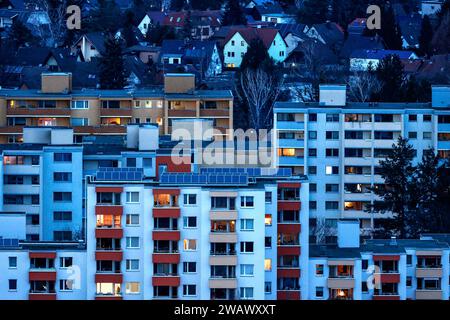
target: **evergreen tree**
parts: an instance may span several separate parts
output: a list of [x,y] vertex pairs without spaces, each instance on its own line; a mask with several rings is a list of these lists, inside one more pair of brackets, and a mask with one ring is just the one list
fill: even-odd
[[153,44],[160,46],[161,45],[163,40],[169,40],[176,39],[177,37],[174,28],[166,26],[161,26],[159,24],[150,26],[147,32],[146,36],[146,40]]
[[114,32],[122,26],[122,13],[120,9],[117,5],[115,1],[107,0],[98,0],[98,9],[94,10],[87,21],[86,26],[87,31],[99,31]]
[[433,37],[433,28],[429,18],[426,14],[423,18],[421,27],[421,31],[419,37],[419,48],[422,53],[428,56],[432,55],[431,54],[431,41]]
[[18,19],[14,19],[10,33],[10,39],[16,48],[20,47],[33,42],[36,40],[29,29]]
[[186,18],[184,22],[183,28],[181,34],[182,32],[182,37],[185,39],[191,39],[192,35],[192,30],[193,28],[191,18],[191,12],[189,9],[186,14]]
[[263,42],[260,38],[256,38],[251,41],[246,53],[243,58],[240,66],[240,70],[243,70],[247,68],[255,69],[261,66],[268,67],[273,66],[273,61],[269,55],[266,47]]
[[173,11],[180,11],[185,8],[186,4],[185,0],[171,0],[170,5],[170,9]]
[[99,68],[100,84],[102,89],[122,89],[125,85],[124,64],[122,56],[122,47],[120,41],[116,40],[111,34],[105,39],[105,52],[103,56],[99,59]]
[[414,156],[414,150],[412,146],[408,144],[408,139],[400,137],[390,153],[385,160],[380,160],[380,174],[384,180],[384,186],[371,188],[375,195],[382,199],[369,206],[370,209],[377,213],[392,213],[393,219],[386,219],[383,224],[383,228],[379,233],[383,236],[398,236],[401,238],[405,238],[409,236],[407,223],[411,214],[415,207],[414,186],[412,177],[414,170],[412,163]]
[[404,79],[404,68],[402,63],[400,59],[397,55],[388,55],[380,61],[378,65],[376,70],[376,74],[378,79],[381,83],[381,91],[372,98],[377,101],[384,101],[395,102],[400,101],[403,96],[401,92],[403,87]]
[[430,91],[431,84],[428,80],[424,79],[418,80],[415,76],[411,76],[406,82],[402,91],[404,97],[401,101],[408,102],[427,102],[431,101],[431,89]]
[[348,24],[358,17],[366,17],[367,1],[365,0],[331,0],[332,16],[331,20],[337,23],[341,26],[346,29],[348,26]]
[[136,44],[137,44],[137,40],[133,30],[134,13],[131,11],[127,11],[126,14],[124,26],[122,30],[122,37],[125,42],[127,47],[130,47]]
[[436,53],[442,54],[446,54],[450,52],[450,12],[449,12],[444,16],[443,16],[440,22],[439,26],[436,30],[432,43],[433,48]]
[[302,7],[298,10],[297,18],[298,22],[309,25],[323,23],[327,21],[329,16],[329,8],[330,0],[304,0]]
[[222,17],[222,25],[246,25],[247,21],[245,17],[244,12],[241,6],[240,5],[239,0],[228,0]]
[[379,30],[379,34],[383,39],[386,45],[387,49],[396,50],[401,50],[403,44],[401,31],[400,27],[396,21],[395,14],[393,8],[389,5],[382,7],[381,18],[381,30]]

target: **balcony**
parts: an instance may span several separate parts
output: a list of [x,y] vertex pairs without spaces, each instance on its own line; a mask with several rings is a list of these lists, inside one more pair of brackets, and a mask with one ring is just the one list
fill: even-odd
[[30,291],[28,298],[30,300],[38,300],[42,301],[49,300],[57,300],[56,292],[50,293],[31,292]]
[[178,264],[180,261],[180,254],[175,250],[171,251],[163,252],[156,252],[152,254],[152,262],[155,263],[163,263]]
[[197,115],[197,111],[195,110],[179,110],[171,109],[173,110],[168,110],[168,116],[171,117],[196,117]]
[[360,130],[371,131],[372,129],[372,122],[370,121],[348,121],[344,122],[344,130],[352,130],[356,129]]
[[101,272],[97,271],[95,275],[95,282],[98,283],[122,283],[123,281],[123,275],[119,272],[109,271],[111,272]]
[[417,266],[416,269],[416,277],[419,278],[425,278],[429,277],[433,278],[434,277],[441,278],[443,274],[443,271],[441,266],[437,266],[421,267]]
[[280,156],[278,159],[279,165],[282,166],[303,166],[304,164],[304,156],[293,157],[285,156]]
[[155,240],[164,240],[179,241],[180,239],[180,231],[176,230],[154,230],[152,234],[152,239]]
[[341,277],[343,278],[328,278],[327,280],[327,284],[328,288],[337,289],[347,289],[354,288],[355,286],[355,282],[354,278],[347,278]]
[[282,267],[278,266],[277,273],[277,277],[280,278],[300,278],[301,274],[299,267],[288,267],[290,268]]
[[296,290],[277,290],[277,300],[300,300],[301,298],[300,288]]
[[100,116],[103,117],[132,117],[132,109],[130,108],[101,108],[100,111]]
[[118,301],[123,300],[122,295],[120,294],[99,294],[97,293],[95,297],[95,300],[106,301]]
[[179,218],[180,216],[180,208],[178,207],[159,207],[161,208],[156,207],[152,209],[152,214],[154,218]]
[[297,234],[301,232],[301,226],[300,224],[295,222],[291,223],[288,223],[284,222],[282,223],[278,223],[277,228],[278,232],[281,233]]
[[415,292],[415,296],[416,300],[442,300],[443,298],[443,294],[442,290],[416,290]]
[[5,165],[3,166],[4,174],[13,175],[39,175],[40,173],[40,166],[38,165],[33,165],[29,164],[31,165]]
[[56,269],[52,268],[30,268],[29,275],[29,281],[56,281]]
[[96,215],[123,215],[123,207],[122,205],[118,205],[112,204],[111,205],[105,204],[97,204],[95,208],[95,211]]
[[13,108],[7,107],[7,116],[16,116],[39,117],[45,116],[52,117],[70,117],[71,113],[71,108],[30,108],[32,107],[26,108]]
[[236,210],[214,210],[210,211],[210,220],[221,220],[223,221],[234,220],[234,221],[238,219],[238,214]]
[[380,294],[374,294],[373,296],[373,300],[383,301],[394,300],[400,300],[400,296],[397,294],[387,294],[384,293]]
[[155,286],[165,286],[176,287],[180,286],[180,276],[178,275],[172,275],[160,276],[156,275],[152,277],[152,285]]
[[40,185],[30,184],[4,184],[3,191],[4,194],[21,194],[25,195],[34,194],[39,194],[40,190]]
[[402,122],[374,122],[373,126],[374,130],[385,131],[401,131],[402,129]]
[[96,228],[95,233],[96,238],[106,238],[119,239],[123,238],[123,229],[121,228]]
[[210,278],[209,281],[209,288],[214,289],[236,289],[237,287],[237,279],[235,278]]
[[234,251],[234,255],[219,255],[216,253],[211,253],[210,257],[209,258],[209,264],[212,266],[221,266],[225,265],[232,266],[236,266],[237,264],[237,257],[235,252]]
[[301,249],[299,244],[297,245],[278,245],[277,250],[277,254],[278,256],[291,255],[299,256],[301,253]]
[[230,112],[229,109],[200,109],[200,117],[228,117],[230,116]]
[[236,233],[226,232],[215,232],[210,234],[209,239],[211,243],[237,243],[237,235]]
[[123,259],[123,251],[121,250],[96,250],[95,255],[95,260],[102,261],[122,261]]
[[296,211],[300,211],[301,209],[301,204],[299,200],[295,200],[291,201],[287,200],[278,200],[277,207],[278,211],[280,211],[284,210],[289,211],[293,210]]
[[304,139],[279,139],[278,142],[278,147],[283,148],[304,148]]
[[377,273],[375,274],[375,278],[379,277],[380,282],[383,283],[399,283],[400,281],[400,274],[397,272],[384,272],[382,271],[381,273]]
[[304,122],[290,121],[277,121],[276,125],[276,129],[281,130],[304,130],[305,125]]

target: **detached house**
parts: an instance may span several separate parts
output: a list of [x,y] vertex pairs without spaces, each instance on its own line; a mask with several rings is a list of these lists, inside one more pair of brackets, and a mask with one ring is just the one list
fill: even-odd
[[237,28],[232,30],[231,28],[223,43],[224,65],[228,68],[236,68],[240,67],[243,58],[252,40],[259,38],[261,39],[270,57],[276,62],[282,62],[286,59],[287,45],[277,29],[263,28]]
[[100,32],[92,32],[94,33],[83,34],[80,38],[72,47],[72,52],[79,54],[79,60],[87,62],[90,62],[93,57],[101,56],[105,49],[104,44],[105,38],[104,40],[104,35]]

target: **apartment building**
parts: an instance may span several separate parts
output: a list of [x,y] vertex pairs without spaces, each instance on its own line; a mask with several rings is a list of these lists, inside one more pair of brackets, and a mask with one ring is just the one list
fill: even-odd
[[277,138],[273,145],[279,167],[291,168],[294,173],[307,175],[310,183],[310,202],[311,232],[316,229],[325,222],[330,238],[335,237],[337,219],[360,219],[362,236],[366,236],[377,224],[377,219],[386,218],[386,214],[382,216],[365,211],[366,206],[377,199],[368,189],[384,182],[378,172],[379,161],[387,155],[399,136],[407,137],[416,151],[415,163],[419,162],[424,152],[433,148],[444,158],[448,158],[450,154],[450,87],[438,86],[432,87],[432,103],[352,103],[346,101],[346,87],[337,85],[321,85],[320,90],[320,101],[308,103],[278,102],[274,108],[274,128]]
[[116,90],[96,90],[90,89],[72,90],[72,75],[68,73],[43,73],[41,77],[41,90],[18,90],[0,89],[0,143],[19,143],[23,141],[23,126],[73,126],[76,142],[81,142],[84,136],[95,135],[126,135],[125,125],[133,123],[155,123],[159,125],[161,134],[171,134],[172,120],[189,118],[193,119],[200,118],[212,120],[215,128],[223,135],[227,134],[227,129],[233,129],[233,96],[230,90],[195,90],[195,76],[191,74],[166,74],[164,87],[160,89]]
[[398,240],[394,238],[389,240],[366,240],[364,244],[359,244],[359,222],[349,220],[338,222],[338,243],[334,245],[310,245],[309,272],[309,293],[307,299],[314,300],[449,300],[449,235],[425,235],[419,239]]

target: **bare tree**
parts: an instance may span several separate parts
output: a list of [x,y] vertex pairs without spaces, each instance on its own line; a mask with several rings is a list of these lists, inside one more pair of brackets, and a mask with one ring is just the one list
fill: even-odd
[[[246,101],[249,109],[249,113],[250,124],[252,128],[257,130],[269,127],[272,114],[273,106],[280,93],[283,82],[283,78],[276,72],[270,73],[260,67],[256,69],[247,68],[241,72],[239,80],[241,91],[241,99]],[[239,94],[240,91],[236,90]]]
[[355,71],[348,79],[347,83],[351,100],[357,102],[368,102],[373,93],[378,93],[382,87],[381,83],[373,72],[369,71]]
[[41,41],[45,43],[49,46],[55,46],[61,43],[65,36],[67,31],[66,20],[66,11],[69,4],[67,0],[60,0],[55,7],[51,6],[47,0],[36,0],[36,3],[42,11],[44,13],[48,16],[49,24],[36,24],[37,34]]
[[336,231],[335,228],[332,227],[328,225],[325,218],[321,217],[316,219],[316,223],[315,227],[312,228],[311,233],[316,236],[316,244],[324,244],[326,241],[326,237],[334,235]]

